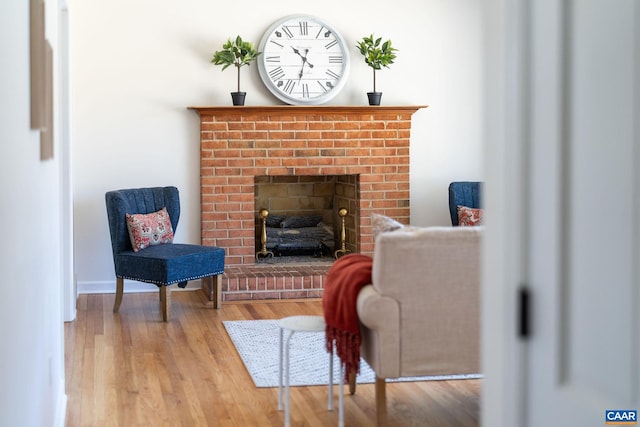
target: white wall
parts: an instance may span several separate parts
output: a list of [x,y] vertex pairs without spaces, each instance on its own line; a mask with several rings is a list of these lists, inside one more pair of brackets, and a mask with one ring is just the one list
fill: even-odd
[[[334,26],[352,47],[352,65],[348,84],[331,103],[335,105],[365,105],[366,92],[372,89],[371,72],[354,46],[357,40],[371,33],[391,39],[399,51],[395,65],[378,73],[378,89],[384,92],[383,105],[426,104],[430,107],[415,114],[412,135],[412,223],[419,225],[448,224],[447,189],[449,181],[482,179],[482,52],[481,2],[474,0],[398,0],[373,6],[371,1],[329,0],[315,3],[284,0],[274,4],[256,0],[245,0],[241,8],[252,10],[244,16],[235,16],[232,6],[198,0],[170,0],[107,1],[70,0],[71,38],[73,174],[74,178],[75,263],[80,291],[112,289],[114,280],[103,194],[110,189],[157,185],[176,185],[181,191],[182,212],[177,241],[199,243],[199,123],[197,115],[185,108],[191,105],[231,105],[229,92],[235,90],[235,72],[209,64],[212,55],[226,39],[239,34],[257,45],[263,33],[274,20],[291,13],[305,13],[319,16]],[[255,64],[242,70],[242,89],[248,92],[246,105],[272,105],[280,102],[263,86]]]
[[[3,58],[0,85],[0,142],[2,149],[0,160],[0,221],[3,225],[0,259],[0,279],[2,294],[0,301],[0,340],[2,347],[0,354],[0,426],[63,426],[65,406],[61,269],[61,223],[59,144],[56,136],[54,160],[40,161],[40,133],[30,129],[29,36],[29,2],[22,0],[2,0],[0,4],[0,58]],[[55,1],[47,0],[47,35],[56,53],[57,14]]]

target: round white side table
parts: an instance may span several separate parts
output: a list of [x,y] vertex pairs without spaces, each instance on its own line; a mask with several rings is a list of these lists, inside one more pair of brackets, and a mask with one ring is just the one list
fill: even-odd
[[[286,393],[284,406],[285,414],[285,427],[290,427],[290,362],[289,358],[290,340],[294,333],[299,332],[303,332],[307,333],[312,332],[325,332],[325,322],[323,316],[298,315],[286,317],[279,320],[278,325],[280,329],[279,350],[279,378],[278,401],[278,410],[283,410],[282,394],[283,386],[283,363],[284,365],[285,393]],[[343,386],[343,367],[340,363],[339,384],[339,427],[344,427],[343,401],[344,397]],[[333,347],[332,351],[329,355],[330,360],[329,365],[329,377],[328,410],[333,411]],[[285,341],[283,336],[285,329],[288,333]]]

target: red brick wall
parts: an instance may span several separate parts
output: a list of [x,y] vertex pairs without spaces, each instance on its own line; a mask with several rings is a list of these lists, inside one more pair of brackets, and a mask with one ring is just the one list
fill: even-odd
[[273,175],[359,175],[359,197],[354,218],[359,218],[355,227],[359,240],[355,245],[358,252],[372,254],[374,244],[370,220],[371,212],[386,215],[407,224],[410,216],[409,195],[409,149],[411,116],[419,107],[354,107],[328,106],[316,107],[271,106],[267,107],[190,107],[198,112],[201,120],[201,222],[202,244],[223,247],[227,251],[226,266],[255,264],[254,225],[257,213],[254,204],[254,176]]

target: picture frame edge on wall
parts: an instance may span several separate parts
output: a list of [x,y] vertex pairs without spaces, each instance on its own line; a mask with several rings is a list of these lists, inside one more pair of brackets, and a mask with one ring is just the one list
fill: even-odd
[[54,131],[53,108],[53,49],[47,40],[45,40],[45,83],[44,98],[43,102],[45,111],[44,115],[45,125],[41,130],[40,146],[41,160],[45,160],[53,158],[54,150]]
[[43,0],[30,0],[30,104],[30,123],[31,129],[43,129],[46,125],[45,98],[46,83],[45,70],[45,4]]
[[53,158],[54,150],[54,96],[53,78],[54,74],[53,65],[53,49],[46,37],[46,4],[44,0],[30,0],[30,112],[30,125],[31,129],[40,131],[40,159],[44,161]]

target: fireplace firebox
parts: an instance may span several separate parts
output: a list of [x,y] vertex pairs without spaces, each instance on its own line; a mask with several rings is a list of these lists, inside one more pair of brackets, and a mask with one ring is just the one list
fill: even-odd
[[[327,175],[323,176],[305,175],[296,176],[255,176],[256,236],[256,262],[274,262],[274,257],[279,262],[293,261],[298,263],[307,255],[310,261],[320,258],[331,259],[343,243],[347,246],[349,252],[354,252],[357,239],[355,224],[359,222],[357,217],[358,195],[358,175]],[[345,209],[345,238],[341,236],[342,218],[339,213],[340,209]]]

